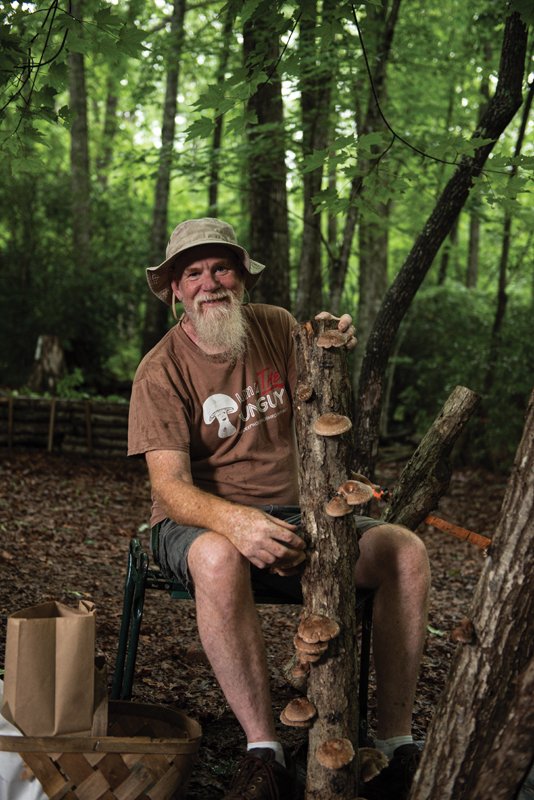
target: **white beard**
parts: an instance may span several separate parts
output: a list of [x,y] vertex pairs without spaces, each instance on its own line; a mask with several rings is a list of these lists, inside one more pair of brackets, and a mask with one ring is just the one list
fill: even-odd
[[[195,297],[192,308],[186,310],[194,326],[195,333],[200,345],[205,347],[208,352],[225,352],[232,360],[236,360],[244,354],[247,328],[240,299],[232,292],[223,290]],[[205,301],[216,299],[228,298],[230,302],[212,307]]]

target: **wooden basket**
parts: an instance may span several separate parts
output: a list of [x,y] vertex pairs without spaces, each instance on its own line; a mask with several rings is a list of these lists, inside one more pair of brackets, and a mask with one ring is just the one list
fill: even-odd
[[103,737],[50,737],[0,736],[0,750],[18,752],[39,781],[50,800],[172,800],[182,800],[200,744],[201,728],[197,722],[178,711],[161,706],[121,701],[110,701],[108,735]]

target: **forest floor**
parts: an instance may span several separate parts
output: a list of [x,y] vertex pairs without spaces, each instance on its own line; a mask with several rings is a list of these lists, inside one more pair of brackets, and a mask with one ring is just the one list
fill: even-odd
[[[33,452],[4,451],[0,458],[0,610],[2,617],[0,636],[0,664],[3,664],[7,615],[50,599],[75,606],[80,598],[92,600],[97,606],[97,650],[105,655],[110,681],[115,659],[129,537],[139,532],[148,546],[147,522],[150,494],[144,462],[133,459],[97,459]],[[188,800],[215,800],[221,798],[245,743],[240,729],[229,710],[203,654],[197,635],[193,602],[175,602],[164,593],[147,592],[133,700],[171,705],[202,723],[203,739],[189,788]],[[467,614],[484,559],[480,549],[422,524],[417,531],[429,551],[433,580],[428,631],[414,717],[414,736],[423,739],[444,685],[456,645],[450,639],[451,631]],[[461,467],[455,469],[448,493],[442,499],[438,510],[444,518],[492,537],[508,477]],[[287,606],[265,606],[258,608],[265,634],[272,679],[272,694],[276,718],[295,693],[283,679],[282,668],[293,652],[292,638],[297,626],[299,608]],[[380,463],[377,477],[383,485],[392,487],[404,462],[393,454]],[[281,739],[295,746],[305,739],[305,732],[285,728],[279,723]],[[373,726],[374,697],[371,683],[370,720]]]

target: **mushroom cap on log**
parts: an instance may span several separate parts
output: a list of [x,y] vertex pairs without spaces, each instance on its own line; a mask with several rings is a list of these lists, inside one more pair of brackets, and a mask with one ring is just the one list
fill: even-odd
[[348,417],[332,412],[328,412],[321,415],[313,422],[313,429],[316,434],[323,436],[335,436],[340,435],[348,431],[352,428],[352,422]]
[[332,517],[341,517],[353,512],[353,508],[347,501],[345,497],[340,495],[336,495],[325,505],[324,509],[326,514]]
[[327,330],[319,334],[316,341],[317,345],[323,348],[340,347],[344,346],[352,339],[352,334],[333,329],[331,330]]
[[343,496],[349,505],[359,505],[368,502],[373,496],[373,489],[369,485],[356,480],[348,480],[339,486],[338,493]]
[[311,614],[302,619],[298,628],[298,635],[306,642],[310,643],[323,642],[327,642],[339,635],[340,631],[340,626],[336,621],[323,615]]
[[283,710],[280,715],[280,719],[285,725],[301,727],[310,727],[313,720],[317,714],[315,706],[309,701],[307,697],[299,697],[290,701]]
[[315,754],[318,762],[325,768],[334,770],[340,769],[348,764],[353,760],[355,753],[352,743],[347,738],[335,738],[323,742],[316,750]]
[[309,642],[305,641],[298,633],[294,636],[293,640],[295,647],[299,653],[305,653],[314,655],[318,654],[320,655],[325,652],[328,646],[328,641]]

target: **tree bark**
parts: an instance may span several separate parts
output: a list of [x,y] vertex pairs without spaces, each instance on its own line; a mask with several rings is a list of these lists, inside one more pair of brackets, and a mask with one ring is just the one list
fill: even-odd
[[531,396],[524,430],[503,502],[494,537],[475,594],[469,616],[474,631],[472,643],[459,645],[446,686],[430,726],[420,765],[409,800],[508,800],[515,798],[534,756],[532,691],[534,647],[534,585],[532,581],[534,564],[534,391]]
[[477,138],[484,137],[492,142],[478,147],[473,156],[464,157],[446,186],[396,278],[386,294],[369,338],[360,374],[360,389],[355,411],[355,428],[356,432],[355,463],[357,471],[372,473],[378,449],[378,435],[387,363],[401,322],[432,263],[436,254],[468,197],[474,178],[480,174],[495,143],[513,117],[521,103],[521,89],[525,60],[527,31],[518,13],[514,13],[506,19],[497,88],[473,137],[475,144]]
[[263,274],[258,286],[254,290],[254,300],[290,308],[289,279],[289,231],[288,224],[285,153],[285,143],[281,81],[275,69],[279,53],[278,38],[273,32],[268,11],[270,4],[264,0],[244,27],[244,58],[247,69],[251,72],[260,65],[269,74],[269,78],[258,86],[248,103],[248,110],[256,116],[256,123],[249,125],[247,131],[250,144],[250,153],[248,167],[248,203],[250,224],[249,247],[252,256],[269,267]]
[[[220,153],[222,141],[224,114],[219,114],[216,118],[213,133],[209,167],[208,194],[208,217],[218,217],[218,203],[220,160]],[[236,11],[235,7],[230,3],[227,7],[222,34],[222,43],[216,77],[216,85],[221,86],[225,80],[230,51],[230,43]]]
[[[301,99],[302,136],[302,151],[304,157],[325,149],[328,144],[330,132],[329,116],[330,112],[332,84],[335,68],[330,51],[321,43],[316,45],[316,40],[320,33],[320,24],[318,20],[317,1],[307,5],[300,24],[300,67],[301,71],[299,83]],[[301,250],[299,260],[297,293],[295,307],[295,313],[298,319],[304,319],[323,307],[321,260],[323,239],[321,230],[322,214],[317,212],[315,197],[321,190],[324,170],[322,165],[303,174],[303,224]],[[327,21],[335,12],[336,0],[325,0],[322,11],[323,17]]]
[[[304,599],[303,616],[311,613],[323,615],[335,620],[342,626],[339,637],[330,642],[328,651],[317,663],[312,664],[308,684],[308,697],[317,709],[317,717],[310,731],[306,794],[307,800],[330,800],[356,797],[356,759],[341,770],[329,770],[320,765],[315,756],[318,745],[332,738],[348,738],[356,750],[358,741],[357,674],[357,654],[354,566],[359,552],[353,514],[335,519],[325,513],[324,506],[334,495],[339,485],[348,479],[352,437],[350,433],[332,437],[320,437],[312,431],[313,421],[322,413],[335,412],[347,415],[349,411],[351,390],[344,351],[340,349],[324,349],[317,346],[316,336],[326,323],[308,322],[298,327],[295,333],[298,380],[295,414],[299,456],[299,487],[304,529],[307,535],[308,559],[302,583]],[[306,386],[313,393],[308,401],[297,399]]]
[[440,498],[448,489],[452,471],[449,458],[454,445],[477,406],[480,400],[479,396],[466,387],[457,386],[448,398],[439,414],[404,468],[391,497],[384,515],[385,521],[401,524],[414,530],[437,505]]
[[[81,53],[70,52],[68,56],[69,76],[69,103],[73,116],[70,153],[71,177],[73,254],[81,274],[86,275],[91,262],[90,246],[91,242],[91,204],[87,105],[84,58]],[[84,0],[73,0],[71,6],[71,15],[82,25]]]
[[[160,150],[149,251],[150,265],[156,265],[163,260],[168,238],[168,204],[173,154],[179,73],[186,7],[186,0],[175,0],[171,20],[171,26],[168,44],[166,86],[163,113],[161,146]],[[167,330],[168,308],[151,293],[147,293],[147,301],[143,331],[142,352],[146,353],[157,343]]]
[[[374,94],[369,88],[364,119],[358,119],[358,97],[355,98],[357,124],[361,134],[370,133],[384,128],[378,105],[382,105],[386,99],[387,81],[387,68],[400,8],[401,0],[392,0],[390,9],[388,0],[383,0],[380,9],[371,4],[367,10],[368,19],[373,37],[376,42],[376,60],[373,75]],[[363,258],[360,250],[360,292],[358,314],[358,334],[363,352],[371,327],[372,322],[378,309],[375,302],[377,296],[373,291],[380,292],[380,300],[387,287],[387,231],[381,230],[379,235],[372,227],[372,222],[361,236],[363,247]],[[355,230],[360,216],[355,202],[362,190],[365,175],[376,166],[376,161],[359,159],[358,174],[353,178],[351,185],[349,211],[346,216],[339,258],[333,271],[331,293],[332,297],[331,308],[337,314],[340,310],[341,297],[346,278]],[[354,373],[354,388],[357,384],[362,360],[357,352]],[[378,269],[372,262],[373,250],[381,252],[381,259]],[[364,315],[363,326],[359,326],[362,307]],[[380,244],[374,244],[375,235],[380,240]],[[362,88],[357,85],[356,93]],[[375,269],[378,274],[373,278]]]
[[[499,347],[500,334],[505,315],[507,302],[507,274],[511,241],[512,221],[512,213],[507,209],[504,214],[503,231],[499,264],[499,276],[496,307],[489,349],[488,363],[485,378],[484,387],[486,394],[490,393],[493,385]],[[529,91],[524,105],[520,127],[514,151],[514,158],[518,158],[522,148],[526,129],[532,105],[534,94],[534,78],[529,85]],[[517,164],[513,164],[508,180],[513,180],[517,173]]]

